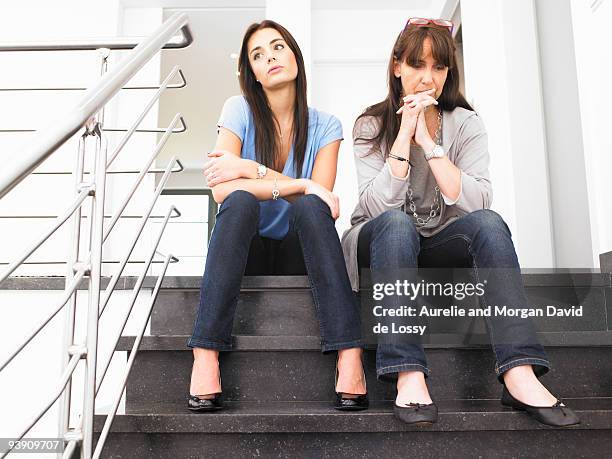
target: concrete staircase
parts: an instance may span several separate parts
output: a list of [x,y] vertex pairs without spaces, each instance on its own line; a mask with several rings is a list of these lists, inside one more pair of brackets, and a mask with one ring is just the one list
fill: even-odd
[[[127,385],[126,414],[117,415],[103,453],[107,457],[408,457],[599,457],[612,451],[612,331],[608,318],[612,318],[612,286],[610,273],[553,273],[522,275],[532,305],[584,305],[584,317],[536,320],[541,338],[554,368],[542,381],[580,415],[582,424],[561,430],[540,425],[525,414],[500,406],[501,387],[494,374],[494,358],[484,331],[484,323],[475,322],[469,343],[460,332],[467,325],[457,321],[457,330],[428,336],[425,345],[432,374],[427,382],[440,410],[439,422],[431,427],[407,427],[392,415],[393,386],[375,381],[375,348],[366,349],[365,360],[371,409],[357,413],[344,413],[333,410],[335,355],[321,355],[317,324],[307,277],[245,277],[234,328],[235,350],[221,355],[222,380],[226,409],[217,413],[193,414],[186,409],[192,358],[185,342],[193,327],[198,301],[199,277],[167,277],[156,304],[151,321],[151,335],[144,338]],[[117,350],[130,350],[134,338],[124,336]],[[96,430],[101,429],[105,417],[96,416]]]

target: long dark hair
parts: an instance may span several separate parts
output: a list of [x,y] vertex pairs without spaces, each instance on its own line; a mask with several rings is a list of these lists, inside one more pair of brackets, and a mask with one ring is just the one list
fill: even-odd
[[275,123],[278,123],[273,114],[266,95],[261,85],[257,82],[248,58],[248,41],[254,33],[262,29],[271,28],[277,30],[295,55],[298,71],[296,79],[296,97],[294,105],[293,134],[293,157],[296,177],[301,177],[308,136],[308,123],[307,86],[304,62],[301,51],[297,43],[289,31],[279,24],[270,20],[265,20],[259,23],[252,23],[246,31],[242,42],[238,65],[240,87],[252,111],[255,128],[255,150],[257,161],[269,167],[273,168],[280,153],[280,147],[276,137]]
[[435,60],[449,68],[447,78],[438,101],[440,109],[451,111],[458,107],[462,107],[469,110],[473,109],[459,90],[460,83],[455,44],[447,29],[439,27],[417,26],[408,26],[396,39],[388,65],[388,95],[384,100],[368,108],[358,117],[373,116],[378,120],[379,129],[375,137],[361,140],[370,141],[382,151],[383,146],[389,150],[393,144],[398,134],[401,122],[401,115],[396,114],[397,109],[401,106],[402,88],[401,80],[394,75],[394,63],[403,61],[412,66],[416,66],[422,55],[425,39],[430,38],[433,56]]

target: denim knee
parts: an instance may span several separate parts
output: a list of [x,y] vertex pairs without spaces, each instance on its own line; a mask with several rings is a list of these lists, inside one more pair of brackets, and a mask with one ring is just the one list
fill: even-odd
[[418,248],[420,244],[419,234],[411,217],[401,210],[389,210],[377,217],[378,224],[375,230],[376,232],[375,237],[383,240],[388,250],[410,248]]
[[501,215],[489,209],[480,209],[465,216],[475,220],[475,224],[479,230],[489,233],[504,233],[511,237],[511,231]]
[[370,235],[369,251],[370,255],[370,268],[377,270],[391,270],[388,274],[393,276],[397,275],[396,268],[416,267],[417,260],[420,249],[420,236],[410,216],[399,210],[389,210],[367,223],[366,229]]
[[290,224],[299,227],[309,226],[313,228],[321,228],[322,224],[326,224],[335,225],[335,221],[333,220],[329,206],[317,195],[311,194],[301,196],[293,202],[290,211]]
[[220,214],[229,209],[245,216],[259,218],[259,213],[260,209],[259,202],[255,196],[251,193],[243,190],[235,190],[228,195],[221,205],[219,211]]
[[328,205],[318,196],[314,194],[309,194],[301,196],[294,201],[292,205],[293,215],[296,216],[302,215],[310,212],[313,210],[321,210],[325,211],[331,215],[331,212]]

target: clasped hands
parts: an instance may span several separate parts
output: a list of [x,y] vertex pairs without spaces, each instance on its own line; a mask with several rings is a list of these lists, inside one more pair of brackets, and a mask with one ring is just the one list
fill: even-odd
[[433,143],[433,141],[427,127],[425,115],[426,108],[432,105],[438,105],[437,100],[431,95],[435,93],[435,88],[430,90],[415,94],[409,94],[403,98],[403,104],[396,113],[402,115],[400,129],[400,133],[406,136],[424,149]]

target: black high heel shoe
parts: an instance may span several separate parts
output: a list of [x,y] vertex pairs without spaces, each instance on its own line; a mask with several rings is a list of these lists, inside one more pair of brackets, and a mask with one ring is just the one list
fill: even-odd
[[438,410],[436,404],[432,402],[431,404],[409,403],[404,406],[400,406],[394,403],[394,414],[398,419],[407,424],[416,424],[429,425],[437,422],[438,416]]
[[[334,409],[342,411],[357,411],[364,410],[368,409],[369,405],[369,400],[367,394],[359,395],[354,398],[349,398],[345,397],[340,393],[336,392],[336,399],[334,405]],[[338,369],[338,361],[336,361],[335,378],[335,382],[334,389],[337,385],[338,377],[339,374]],[[363,374],[364,385],[366,385],[366,390],[367,392],[367,387],[365,375],[365,371]]]
[[[196,395],[189,395],[188,400],[188,409],[195,412],[206,412],[217,411],[223,409],[222,392],[207,395],[214,395],[214,397],[210,399],[203,399]],[[219,386],[221,386],[221,378],[219,378]]]
[[558,427],[564,427],[579,424],[580,421],[577,415],[569,408],[562,404],[561,400],[557,399],[557,401],[553,406],[545,407],[540,407],[528,405],[518,400],[512,396],[504,384],[501,400],[502,405],[507,406],[520,411],[524,411],[541,423],[551,426]]

